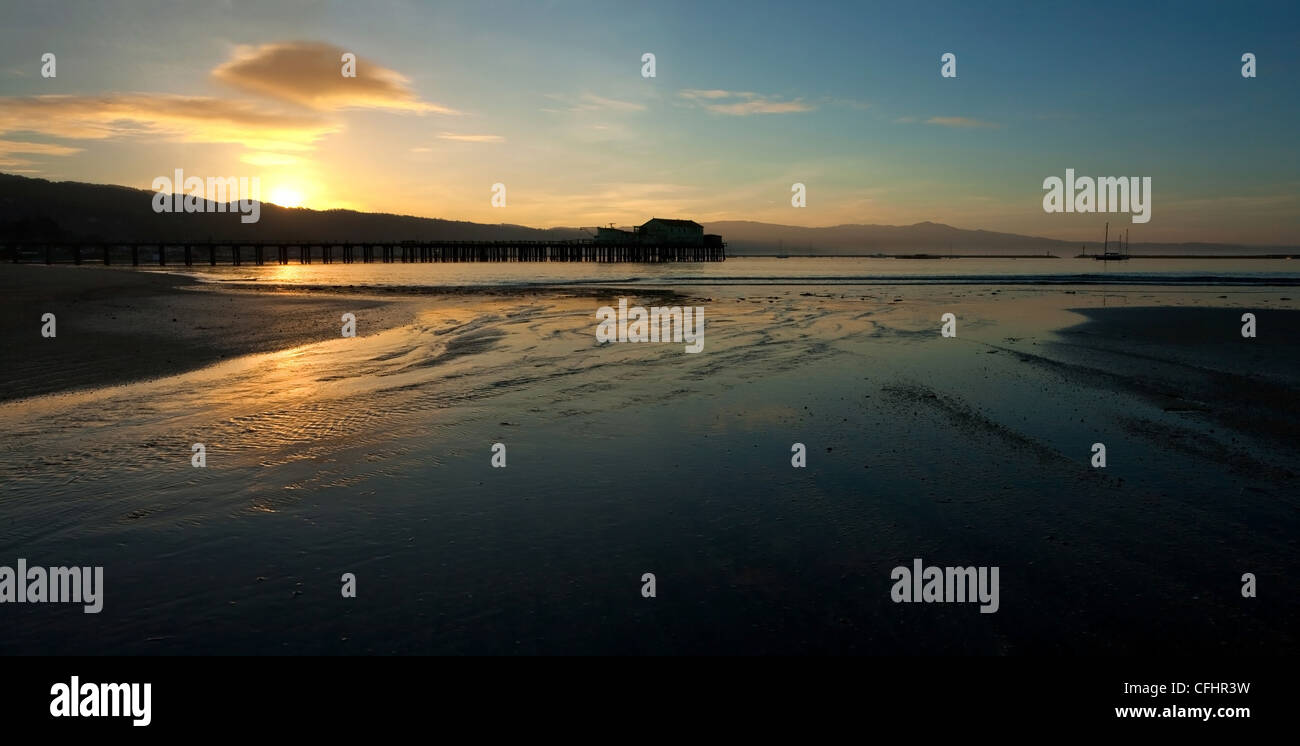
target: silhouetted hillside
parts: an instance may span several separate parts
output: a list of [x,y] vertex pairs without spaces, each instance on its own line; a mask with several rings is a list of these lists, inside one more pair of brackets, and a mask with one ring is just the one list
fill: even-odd
[[116,186],[50,181],[0,173],[0,236],[25,239],[192,240],[225,239],[266,240],[365,240],[376,241],[425,240],[533,240],[583,238],[589,235],[577,228],[540,229],[508,224],[496,225],[347,210],[288,209],[263,202],[258,223],[241,223],[237,213],[154,213],[151,203],[156,192]]

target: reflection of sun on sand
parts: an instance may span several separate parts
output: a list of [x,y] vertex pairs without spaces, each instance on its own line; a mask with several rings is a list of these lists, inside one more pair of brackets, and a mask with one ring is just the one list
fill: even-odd
[[25,345],[25,354],[9,360],[5,386],[0,389],[0,401],[57,391],[100,386],[175,374],[246,354],[283,350],[339,337],[341,313],[352,312],[367,319],[360,335],[408,324],[417,312],[410,301],[326,294],[252,292],[225,287],[203,287],[206,292],[187,292],[198,283],[184,276],[113,269],[6,265],[0,276],[0,330],[7,339],[23,339],[27,329],[39,329],[41,312],[50,311],[58,317],[58,339],[69,344]]

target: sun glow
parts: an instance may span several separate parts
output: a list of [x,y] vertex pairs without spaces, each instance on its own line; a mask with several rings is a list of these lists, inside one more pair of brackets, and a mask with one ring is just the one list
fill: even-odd
[[293,186],[284,184],[280,184],[273,188],[270,193],[268,201],[277,205],[293,208],[302,206],[305,199],[304,195],[301,190]]

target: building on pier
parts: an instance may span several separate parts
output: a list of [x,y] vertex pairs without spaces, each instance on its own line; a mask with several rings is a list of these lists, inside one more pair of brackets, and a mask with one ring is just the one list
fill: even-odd
[[641,226],[638,230],[643,242],[668,245],[704,246],[703,226],[690,220],[652,218]]
[[595,241],[599,244],[632,244],[666,246],[722,247],[721,236],[713,234],[704,234],[703,228],[699,223],[689,220],[653,218],[630,231],[612,227],[597,227]]
[[616,228],[612,227],[598,227],[595,239],[595,242],[601,244],[627,244],[636,243],[638,239],[637,234],[633,231],[629,231]]

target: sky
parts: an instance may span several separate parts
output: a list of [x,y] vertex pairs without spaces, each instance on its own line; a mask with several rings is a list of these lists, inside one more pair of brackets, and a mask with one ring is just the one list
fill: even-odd
[[[64,2],[6,3],[0,34],[0,172],[149,189],[158,176],[259,177],[262,199],[283,204],[540,226],[637,225],[652,216],[804,225],[946,223],[953,226],[1093,241],[1106,221],[1130,228],[1132,240],[1300,246],[1300,3],[1152,2],[728,2],[655,0],[403,2]],[[1151,177],[1151,221],[1137,224],[1127,215],[1046,213],[1043,182],[1072,168],[1080,176]],[[956,55],[956,78],[940,76],[944,53]],[[357,77],[341,75],[344,52],[357,56]],[[1246,52],[1256,55],[1256,78],[1241,76]],[[795,183],[806,186],[806,207],[790,204]],[[56,77],[41,76],[45,53],[55,54]],[[643,76],[643,54],[655,54],[655,77]],[[505,206],[493,206],[494,184],[505,185]]]

